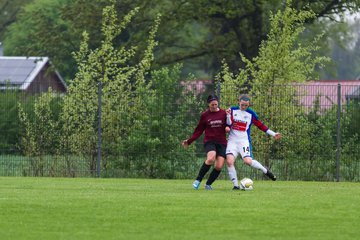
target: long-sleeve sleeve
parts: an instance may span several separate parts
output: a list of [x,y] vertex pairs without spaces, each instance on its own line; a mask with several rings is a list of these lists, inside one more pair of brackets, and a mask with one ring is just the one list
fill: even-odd
[[266,132],[269,128],[259,120],[255,117],[253,115],[252,120],[253,124],[258,127],[261,131]]
[[268,127],[259,120],[257,118],[253,118],[253,122],[255,126],[256,126],[261,130],[270,135],[274,137],[276,133],[268,128]]
[[206,122],[204,120],[204,115],[202,114],[200,118],[199,122],[192,135],[187,141],[187,142],[189,145],[194,141],[201,136],[204,131],[206,127]]

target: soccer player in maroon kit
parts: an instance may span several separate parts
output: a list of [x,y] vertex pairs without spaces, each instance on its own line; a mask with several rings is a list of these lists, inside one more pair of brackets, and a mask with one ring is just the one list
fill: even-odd
[[209,190],[213,189],[212,188],[211,184],[216,180],[220,173],[225,161],[226,155],[226,145],[227,147],[226,132],[230,132],[230,128],[226,124],[226,112],[218,107],[218,97],[215,95],[208,95],[207,101],[209,108],[201,114],[199,122],[192,135],[189,139],[183,141],[182,145],[186,148],[194,141],[201,136],[205,130],[204,143],[204,147],[207,153],[206,159],[200,169],[197,177],[193,184],[194,189],[198,189],[203,178],[214,163],[214,167],[205,185],[205,189]]

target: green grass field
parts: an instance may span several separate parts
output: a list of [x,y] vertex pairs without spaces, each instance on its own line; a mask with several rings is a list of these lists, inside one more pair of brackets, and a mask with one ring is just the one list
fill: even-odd
[[358,239],[360,235],[360,183],[308,182],[287,182],[255,181],[254,191],[232,191],[230,181],[220,180],[214,183],[214,191],[207,191],[202,188],[196,191],[191,188],[192,180],[158,180],[136,179],[50,178],[0,177],[0,233],[1,239],[150,239],[179,239],[183,240],[200,239],[340,239]]

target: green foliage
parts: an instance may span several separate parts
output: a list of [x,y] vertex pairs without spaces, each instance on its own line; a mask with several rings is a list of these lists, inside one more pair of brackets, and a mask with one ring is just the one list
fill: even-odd
[[90,50],[88,44],[88,35],[85,31],[83,35],[84,39],[81,45],[79,52],[75,53],[74,57],[77,63],[79,71],[69,87],[68,94],[65,99],[63,118],[64,123],[63,127],[66,134],[63,140],[64,144],[69,151],[89,157],[90,165],[91,170],[95,168],[95,162],[97,138],[97,128],[98,100],[98,93],[102,96],[102,106],[104,110],[103,125],[105,137],[108,134],[106,126],[109,126],[112,138],[117,144],[124,132],[121,132],[122,128],[127,131],[128,125],[119,126],[117,116],[119,112],[125,111],[131,114],[132,112],[128,104],[132,97],[132,86],[130,80],[135,74],[137,68],[127,65],[128,61],[134,54],[134,49],[124,49],[126,48],[114,49],[112,43],[115,38],[130,21],[132,16],[136,13],[136,9],[130,12],[124,19],[122,24],[118,24],[116,13],[113,5],[104,8],[104,16],[102,30],[103,39],[100,47],[94,50]]
[[0,153],[10,153],[15,151],[16,145],[18,141],[19,135],[18,123],[17,110],[17,102],[19,98],[19,95],[17,91],[12,91],[8,89],[0,94]]
[[85,158],[88,172],[95,172],[98,153],[98,126],[101,119],[102,165],[105,176],[135,176],[171,178],[178,177],[185,177],[184,173],[191,167],[191,162],[184,163],[179,160],[190,161],[194,158],[196,148],[185,152],[181,147],[180,142],[190,133],[196,120],[185,121],[189,117],[201,111],[195,95],[190,91],[186,91],[183,87],[175,88],[180,80],[181,65],[150,72],[151,64],[154,58],[153,53],[158,41],[154,38],[161,20],[159,15],[150,30],[146,48],[142,57],[137,64],[133,64],[136,51],[143,50],[135,46],[130,47],[124,46],[116,47],[115,43],[137,13],[139,9],[135,8],[126,15],[123,20],[119,22],[114,3],[104,8],[101,32],[103,38],[99,47],[92,50],[89,44],[89,35],[86,31],[82,34],[84,39],[80,46],[80,50],[73,55],[79,69],[70,85],[61,105],[61,115],[55,114],[52,104],[53,99],[51,91],[36,99],[33,119],[19,105],[19,116],[24,132],[21,139],[21,148],[24,154],[31,159],[31,170],[34,175],[44,175],[47,156],[54,156],[53,168],[60,165],[60,156],[65,157],[65,167],[64,174],[68,176],[74,176],[79,165],[74,161]]
[[156,178],[184,178],[192,166],[196,153],[196,148],[191,148],[185,151],[180,144],[182,140],[188,137],[198,119],[190,116],[195,112],[200,112],[200,107],[195,95],[191,92],[186,92],[185,89],[177,84],[180,79],[181,66],[177,65],[172,68],[164,68],[152,72],[151,77],[151,90],[154,94],[153,96],[148,93],[143,96],[141,101],[147,105],[141,109],[127,140],[124,142],[121,154],[129,160],[133,165],[133,169],[137,176]]
[[[115,46],[138,46],[142,48],[146,47],[147,32],[159,12],[164,16],[164,20],[158,30],[159,47],[155,53],[157,57],[153,65],[157,67],[180,62],[184,64],[183,72],[187,74],[189,71],[196,74],[198,78],[210,77],[220,69],[222,59],[227,59],[230,69],[234,71],[243,66],[238,52],[242,52],[249,60],[258,55],[259,45],[265,39],[270,28],[269,17],[271,11],[276,11],[283,8],[284,0],[262,1],[243,0],[239,1],[215,1],[199,0],[195,1],[149,0],[123,0],[114,2],[115,7],[121,20],[132,8],[139,7],[139,13],[133,18],[133,24],[126,29],[117,37]],[[0,36],[3,29],[7,29],[4,40],[5,44],[5,54],[25,56],[37,55],[50,57],[62,75],[68,80],[72,79],[77,71],[75,62],[70,52],[77,51],[81,41],[80,35],[85,30],[89,35],[89,45],[91,49],[96,48],[101,42],[101,27],[102,9],[112,2],[108,0],[89,1],[83,0],[10,0],[4,0],[0,7]],[[360,5],[358,1],[332,1],[324,0],[314,1],[307,0],[303,1],[293,1],[292,6],[296,9],[310,8],[315,12],[316,16],[306,21],[313,24],[318,18],[322,29],[327,25],[321,23],[324,18],[334,19],[333,14],[339,14],[358,11]],[[136,56],[132,59],[132,63],[137,63],[141,57],[141,52],[137,52]],[[20,10],[24,3],[30,3]],[[5,21],[2,25],[1,19]]]
[[[113,0],[110,5],[103,8],[103,20],[99,28],[101,33],[94,40],[91,33],[85,31],[79,50],[73,55],[78,70],[62,102],[54,108],[52,95],[45,94],[36,100],[32,116],[20,105],[19,116],[24,130],[21,140],[21,148],[32,164],[25,174],[44,175],[49,156],[54,156],[52,166],[65,166],[64,176],[74,176],[79,167],[79,159],[86,160],[84,172],[94,173],[96,169],[96,159],[98,152],[98,122],[101,118],[102,148],[102,176],[118,177],[187,178],[194,172],[194,160],[198,161],[197,154],[200,148],[193,146],[186,151],[181,148],[181,140],[186,139],[192,131],[198,119],[203,99],[187,88],[178,84],[182,79],[181,75],[182,67],[178,65],[155,70],[151,70],[158,43],[156,35],[160,25],[160,14],[152,23],[144,45],[120,45],[136,17],[141,14],[140,9],[134,8],[120,22],[116,5]],[[274,142],[262,132],[254,131],[255,153],[262,153],[266,166],[273,166],[277,172],[283,171],[284,175],[301,179],[304,175],[295,175],[302,169],[308,173],[305,178],[312,181],[312,178],[332,180],[334,173],[334,161],[324,161],[334,156],[333,146],[335,133],[333,126],[335,119],[333,109],[321,114],[317,112],[317,104],[311,113],[299,105],[298,91],[292,81],[304,81],[313,76],[314,69],[324,63],[326,59],[315,55],[319,38],[309,45],[298,44],[298,37],[304,30],[304,23],[315,15],[310,11],[297,11],[287,6],[284,10],[275,14],[271,19],[271,30],[266,41],[261,44],[258,56],[250,60],[241,56],[246,67],[233,74],[230,65],[224,61],[222,70],[217,77],[221,93],[221,104],[226,107],[236,103],[239,92],[250,92],[253,97],[252,101],[262,120],[274,130],[282,133],[284,137],[281,142]],[[350,125],[356,123],[358,116],[349,110],[342,119],[345,125],[343,134],[350,140],[345,142],[342,152],[346,157],[360,150],[356,147],[359,140],[358,135],[352,135]],[[343,169],[351,169],[354,161],[349,156]],[[357,174],[355,170],[345,175],[349,180]],[[59,163],[60,157],[65,157],[65,163]],[[298,160],[310,160],[296,165]],[[316,159],[320,159],[320,164],[314,165]],[[324,148],[331,149],[324,154]],[[228,12],[230,17],[236,12]],[[221,10],[215,8],[214,13]],[[59,116],[58,108],[62,110]]]
[[142,59],[136,64],[132,65],[137,47],[115,47],[114,43],[117,38],[127,26],[138,11],[137,7],[125,17],[122,22],[118,22],[115,5],[104,7],[102,29],[103,39],[100,46],[94,50],[90,50],[88,42],[88,33],[84,33],[84,40],[81,45],[80,51],[74,54],[79,70],[71,84],[65,97],[64,111],[62,117],[64,136],[62,140],[62,152],[68,152],[88,158],[90,171],[94,171],[98,151],[97,146],[99,140],[97,135],[99,116],[101,110],[101,123],[103,154],[102,167],[105,171],[104,176],[135,176],[173,178],[179,164],[177,151],[184,134],[178,134],[189,127],[184,125],[189,107],[194,110],[194,97],[187,97],[188,93],[174,87],[180,80],[180,65],[170,69],[165,68],[151,73],[150,68],[154,57],[153,52],[157,44],[155,37],[160,21],[160,15],[155,21],[153,26],[150,30],[146,48]]
[[300,143],[304,144],[295,155],[297,159],[307,159],[307,164],[303,164],[302,167],[298,166],[299,170],[308,172],[307,180],[334,180],[336,172],[337,142],[339,136],[341,145],[340,150],[340,179],[345,180],[358,181],[357,172],[360,170],[355,156],[359,156],[360,150],[360,141],[358,129],[359,124],[358,120],[359,110],[357,102],[349,102],[341,113],[340,122],[340,135],[338,136],[337,128],[338,113],[337,104],[329,109],[322,110],[319,101],[320,96],[318,96],[310,112],[306,113],[306,131],[308,135],[308,141],[303,141],[307,138],[302,139]]
[[16,21],[16,16],[20,9],[25,5],[33,1],[34,0],[2,0],[0,3],[0,43],[4,38],[4,34],[7,26],[11,24]]
[[[310,180],[316,179],[333,180],[335,175],[336,151],[337,134],[334,125],[337,121],[337,105],[325,111],[320,111],[319,99],[319,95],[311,111],[307,115],[307,130],[309,141],[307,141],[307,145],[302,148],[302,153],[299,152],[299,156],[303,158],[309,159],[309,163],[306,168],[309,173]],[[332,165],[321,164],[331,159]]]
[[[291,84],[294,82],[302,82],[313,76],[316,66],[321,66],[327,59],[324,57],[316,55],[317,43],[320,38],[316,38],[312,44],[304,46],[296,43],[299,36],[305,29],[304,24],[306,20],[314,17],[314,13],[310,11],[298,11],[290,7],[291,1],[287,1],[285,9],[271,16],[270,23],[270,30],[267,40],[261,43],[258,56],[254,58],[250,61],[242,55],[246,68],[239,70],[239,74],[231,74],[226,64],[224,64],[223,70],[218,78],[226,86],[234,86],[236,87],[222,88],[222,95],[228,95],[232,98],[237,98],[238,94],[247,90],[253,98],[252,103],[255,109],[259,111],[259,116],[262,121],[272,129],[283,134],[283,138],[281,142],[274,142],[267,136],[259,131],[253,131],[253,141],[255,150],[263,153],[262,159],[264,159],[266,166],[271,166],[270,159],[275,157],[281,159],[296,155],[298,151],[305,151],[310,142],[307,140],[309,136],[306,119],[301,108],[293,109],[298,103],[296,89]],[[250,81],[250,86],[244,85]],[[285,85],[285,87],[278,87],[281,85]],[[299,141],[299,139],[304,139],[304,141]]]
[[32,158],[32,170],[35,176],[44,176],[44,156],[48,154],[55,154],[55,148],[53,147],[58,145],[59,137],[59,131],[58,120],[54,109],[51,105],[55,98],[55,97],[50,88],[48,92],[43,94],[35,100],[34,109],[34,119],[31,119],[19,102],[18,110],[19,118],[23,132],[20,142],[20,146],[25,156]]
[[61,17],[64,7],[72,1],[66,0],[34,0],[33,2],[24,6],[24,7],[17,17],[18,19],[15,23],[9,26],[4,41],[4,52],[6,55],[21,56],[49,56],[52,60],[57,68],[63,73],[63,76],[67,76],[66,72],[71,70],[74,64],[68,51],[68,49],[74,50],[74,46],[78,46],[79,39],[73,39],[73,32],[70,23],[66,21]]
[[221,71],[216,75],[215,80],[216,84],[221,84],[220,94],[221,92],[221,103],[227,107],[235,104],[238,100],[239,94],[243,93],[247,93],[248,89],[247,81],[248,77],[248,72],[246,69],[242,69],[238,74],[233,73],[229,67],[225,60],[223,60]]
[[360,107],[359,100],[354,100],[348,102],[344,108],[345,108],[341,116],[341,160],[340,164],[341,168],[341,179],[352,179],[357,182],[360,179],[356,172],[358,171],[360,167],[358,163],[358,159],[357,156],[360,156]]
[[[101,44],[102,38],[102,9],[113,2],[109,0],[90,1],[80,0],[34,0],[19,11],[18,20],[9,26],[4,41],[6,55],[31,56],[49,56],[62,75],[68,81],[74,77],[77,71],[76,67],[77,65],[71,53],[77,51],[81,43],[81,35],[83,31],[87,32],[89,36],[88,44],[91,48],[95,48]],[[143,6],[143,2],[135,2],[131,0],[125,0],[114,4],[120,18],[124,18],[130,11],[138,6]],[[126,30],[121,33],[119,33],[114,41],[116,47],[122,46],[129,38],[129,32]],[[148,29],[156,16],[152,15],[154,19],[144,22],[148,23],[139,29]],[[143,32],[141,42],[147,38],[147,33]],[[142,8],[143,13],[148,10]],[[132,34],[137,35],[135,29]],[[146,47],[146,43],[141,46]]]

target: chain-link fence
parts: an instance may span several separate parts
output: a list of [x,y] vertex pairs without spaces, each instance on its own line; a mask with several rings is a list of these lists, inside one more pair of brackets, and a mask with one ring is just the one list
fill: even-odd
[[[222,109],[237,104],[238,90],[219,85],[215,86],[207,82],[200,81],[195,83],[183,83],[164,92],[167,94],[157,94],[153,99],[144,99],[135,112],[131,107],[137,102],[129,101],[127,106],[116,106],[121,110],[116,111],[106,103],[106,98],[98,101],[100,107],[94,117],[94,123],[91,128],[85,129],[87,142],[78,145],[83,149],[69,147],[69,141],[81,141],[82,132],[77,136],[64,132],[63,107],[65,95],[53,97],[47,109],[46,104],[41,104],[40,95],[30,95],[21,91],[5,90],[1,91],[0,150],[0,176],[52,176],[85,177],[93,176],[110,177],[188,178],[195,178],[205,156],[201,137],[188,149],[183,149],[180,143],[191,135],[199,119],[200,112],[207,107],[205,100],[209,92],[216,92],[220,97],[220,102]],[[280,141],[275,141],[253,126],[252,133],[253,154],[256,159],[275,173],[279,180],[360,181],[360,85],[355,81],[353,85],[327,84],[275,86],[270,89],[267,96],[252,95],[252,107],[258,114],[260,119],[272,130],[282,133],[283,137]],[[239,178],[248,177],[255,179],[263,179],[262,173],[247,166],[238,158],[236,164]],[[226,167],[220,177],[227,179]],[[20,119],[20,107],[24,113]],[[99,126],[99,115],[102,120]]]

